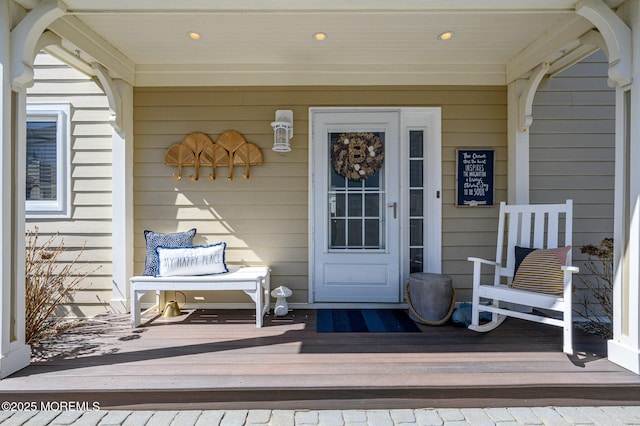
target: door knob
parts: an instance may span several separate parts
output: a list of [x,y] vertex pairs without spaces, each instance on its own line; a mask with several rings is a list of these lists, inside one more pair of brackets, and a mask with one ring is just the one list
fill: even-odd
[[388,203],[387,206],[389,208],[393,208],[393,218],[396,219],[397,217],[397,203],[395,202],[391,203]]

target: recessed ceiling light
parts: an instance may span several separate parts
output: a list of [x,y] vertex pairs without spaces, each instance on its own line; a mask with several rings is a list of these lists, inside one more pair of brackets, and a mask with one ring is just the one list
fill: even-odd
[[451,31],[447,31],[438,35],[438,40],[445,41],[453,39],[454,35],[455,34]]
[[189,31],[187,34],[188,37],[193,40],[198,40],[202,37],[201,36],[198,32],[193,31]]
[[316,32],[318,33],[314,33],[312,37],[316,40],[319,41],[323,41],[327,38],[327,34],[323,32]]

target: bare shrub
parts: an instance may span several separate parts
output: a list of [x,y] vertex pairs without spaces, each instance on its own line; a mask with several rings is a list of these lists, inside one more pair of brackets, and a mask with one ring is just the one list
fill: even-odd
[[579,309],[574,311],[588,321],[580,325],[587,331],[605,338],[612,338],[613,296],[613,238],[604,238],[598,246],[586,245],[581,248],[581,252],[589,257],[585,265],[590,274],[580,274],[579,276],[588,291],[578,302]]
[[63,305],[72,299],[84,278],[99,268],[87,273],[79,273],[79,268],[76,263],[83,252],[84,246],[73,260],[68,263],[57,262],[58,257],[64,250],[64,243],[62,239],[56,246],[54,243],[59,233],[52,236],[39,247],[38,242],[38,227],[33,231],[27,230],[25,269],[26,298],[25,339],[27,343],[34,344],[58,332],[65,323]]

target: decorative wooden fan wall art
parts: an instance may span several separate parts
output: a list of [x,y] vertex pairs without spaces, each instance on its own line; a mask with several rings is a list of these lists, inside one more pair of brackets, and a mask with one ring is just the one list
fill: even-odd
[[234,165],[245,166],[244,178],[248,179],[250,175],[250,166],[263,164],[263,157],[261,151],[256,145],[247,142],[239,132],[229,130],[221,134],[215,143],[206,134],[199,132],[190,133],[183,139],[181,143],[172,145],[164,155],[164,165],[178,166],[178,173],[173,173],[173,179],[182,180],[182,167],[195,167],[195,175],[190,176],[191,181],[198,181],[200,174],[200,166],[211,167],[212,172],[209,176],[211,180],[216,180],[216,167],[229,167],[228,180],[232,181]]

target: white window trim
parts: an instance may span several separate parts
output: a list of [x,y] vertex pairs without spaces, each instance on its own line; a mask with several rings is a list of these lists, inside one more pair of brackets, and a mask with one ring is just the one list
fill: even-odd
[[26,121],[45,120],[57,122],[57,192],[55,201],[26,200],[25,211],[26,218],[66,218],[70,217],[71,211],[71,207],[70,203],[71,199],[69,192],[71,187],[70,178],[70,132],[71,126],[70,113],[71,107],[69,103],[58,103],[54,104],[28,104]]
[[[423,185],[424,197],[423,248],[424,272],[441,273],[442,267],[442,162],[441,152],[442,148],[441,107],[407,107],[401,109],[401,129],[403,137],[400,165],[402,170],[409,170],[409,131],[414,130],[424,130],[424,180]],[[401,211],[407,212],[405,219],[406,223],[401,234],[402,259],[409,259],[410,242],[409,231],[409,174],[405,172],[402,176],[402,185],[404,189],[401,193]],[[407,281],[410,273],[408,261],[403,261],[403,282]]]

